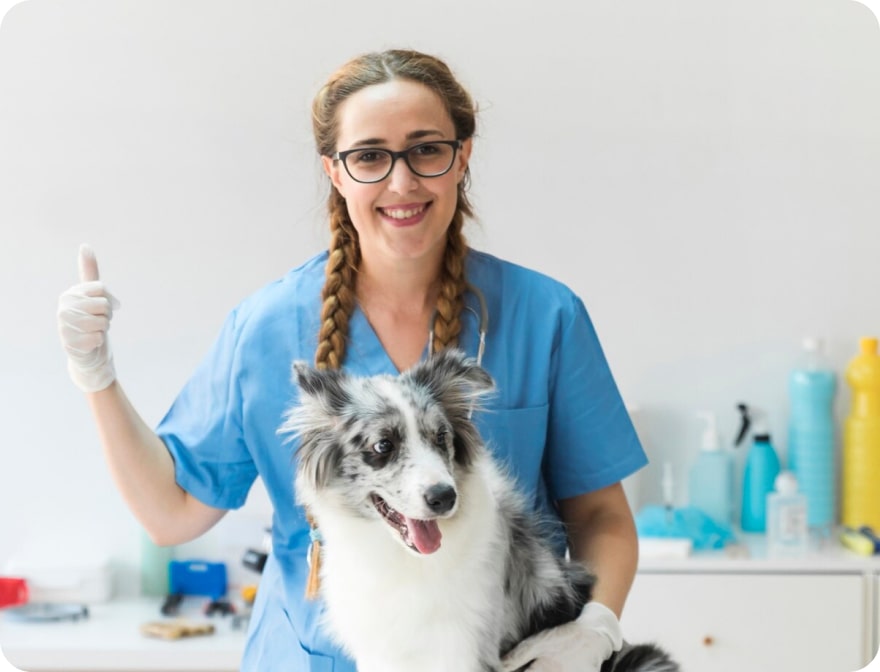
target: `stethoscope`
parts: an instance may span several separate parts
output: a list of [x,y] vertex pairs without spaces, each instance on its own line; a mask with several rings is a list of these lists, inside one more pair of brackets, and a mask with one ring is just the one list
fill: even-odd
[[[473,307],[465,305],[465,309],[473,314],[478,320],[478,325],[479,340],[476,359],[477,366],[481,366],[486,344],[486,336],[489,324],[489,318],[487,304],[484,295],[476,286],[469,282],[466,282],[466,289],[477,298],[479,305],[479,315]],[[434,354],[433,348],[434,338],[434,324],[437,312],[435,308],[431,318],[428,343],[428,351],[429,355]]]

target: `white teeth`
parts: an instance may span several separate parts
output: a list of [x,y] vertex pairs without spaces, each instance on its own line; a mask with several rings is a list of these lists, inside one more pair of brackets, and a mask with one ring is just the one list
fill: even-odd
[[382,211],[385,215],[395,219],[405,219],[416,215],[425,210],[425,206],[418,207],[420,208],[405,210],[397,210],[383,209]]

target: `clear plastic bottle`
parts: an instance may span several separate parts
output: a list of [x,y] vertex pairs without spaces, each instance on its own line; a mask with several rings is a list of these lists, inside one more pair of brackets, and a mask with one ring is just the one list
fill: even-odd
[[844,424],[842,462],[842,524],[855,529],[866,525],[880,531],[880,454],[880,356],[877,351],[878,343],[877,338],[861,338],[860,343],[860,352],[849,364],[846,370],[846,379],[852,391],[851,410]]
[[690,470],[688,486],[689,504],[709,516],[715,522],[730,528],[732,520],[733,482],[733,465],[729,452],[722,447],[717,428],[717,420],[714,413],[706,412],[697,415],[707,423],[702,436],[700,452]]
[[795,475],[800,491],[806,497],[809,526],[821,532],[829,532],[835,518],[835,435],[833,405],[836,388],[836,376],[825,356],[823,341],[815,338],[804,338],[802,357],[789,375],[789,416],[788,455],[789,467]]
[[792,471],[781,471],[775,480],[775,490],[767,496],[767,542],[768,554],[772,557],[785,557],[802,556],[807,552],[809,535],[808,531],[807,500],[806,496],[798,491],[798,482]]

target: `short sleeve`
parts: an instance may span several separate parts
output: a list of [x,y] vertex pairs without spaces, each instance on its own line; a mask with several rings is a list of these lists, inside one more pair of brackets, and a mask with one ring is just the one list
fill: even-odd
[[238,508],[244,504],[247,494],[257,475],[256,467],[243,438],[241,393],[238,383],[239,366],[237,314],[234,310],[228,317],[218,337],[209,351],[157,427],[157,433],[166,445],[174,460],[176,481],[181,487],[206,505],[224,509]]
[[644,466],[647,459],[618,389],[590,318],[581,300],[572,294],[571,314],[562,325],[557,347],[553,350],[550,374],[551,380],[548,437],[544,466],[550,497],[555,500],[571,497],[612,485]]

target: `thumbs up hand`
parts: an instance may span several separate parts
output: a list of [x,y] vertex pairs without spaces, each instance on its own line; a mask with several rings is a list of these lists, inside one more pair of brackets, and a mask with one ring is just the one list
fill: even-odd
[[90,246],[83,244],[79,250],[79,282],[62,293],[59,298],[57,316],[60,338],[68,359],[68,371],[74,383],[84,392],[95,392],[105,389],[115,380],[115,369],[107,335],[114,308],[119,308],[119,302],[107,289],[100,279],[95,254]]

